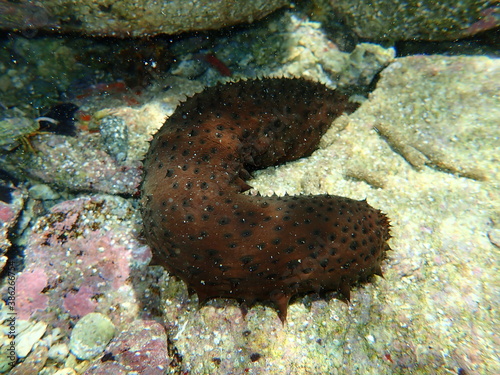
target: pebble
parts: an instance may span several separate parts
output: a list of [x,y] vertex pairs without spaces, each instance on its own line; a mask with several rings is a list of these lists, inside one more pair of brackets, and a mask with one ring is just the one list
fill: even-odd
[[53,375],[77,375],[77,373],[74,369],[70,368],[64,368],[59,370]]
[[17,336],[16,345],[16,353],[19,358],[23,358],[27,356],[33,348],[34,344],[38,342],[45,332],[47,327],[47,324],[43,322],[37,322],[24,330]]
[[52,345],[48,353],[49,358],[62,363],[64,362],[69,354],[69,350],[68,345],[64,343],[59,343],[61,344],[56,344]]
[[45,184],[36,184],[29,189],[29,196],[35,199],[46,200],[53,200],[57,199],[61,196],[56,192],[49,186]]
[[9,356],[8,346],[4,346],[3,348],[2,346],[2,350],[0,353],[0,372],[1,374],[6,373],[12,368],[12,360]]
[[73,329],[70,339],[70,350],[76,357],[82,360],[90,359],[96,356],[102,352],[113,337],[115,333],[115,327],[109,318],[99,313],[89,313],[79,320]]
[[107,116],[101,120],[100,130],[101,138],[105,148],[109,154],[118,162],[123,162],[127,159],[128,149],[128,129],[123,118],[116,116]]
[[491,243],[492,244],[498,248],[500,248],[500,228],[492,228],[487,234],[488,238]]
[[129,324],[128,328],[117,334],[110,344],[106,347],[106,355],[100,358],[95,358],[92,364],[84,373],[84,375],[98,375],[107,374],[118,375],[147,374],[151,375],[160,374],[165,374],[165,369],[169,367],[171,360],[168,350],[167,335],[165,329],[160,323],[150,320],[146,320],[138,319]]

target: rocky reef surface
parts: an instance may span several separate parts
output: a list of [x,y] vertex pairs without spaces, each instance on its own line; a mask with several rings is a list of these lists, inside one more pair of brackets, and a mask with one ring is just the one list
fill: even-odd
[[[168,47],[175,57],[164,69],[148,71],[148,84],[115,82],[111,73],[102,73],[98,83],[74,85],[65,74],[49,88],[65,92],[63,98],[79,106],[71,124],[75,129],[72,135],[49,131],[13,133],[12,124],[30,120],[41,127],[45,112],[36,113],[46,84],[31,85],[38,69],[45,73],[43,83],[58,75],[55,66],[67,65],[68,75],[91,71],[84,58],[95,54],[76,54],[58,38],[10,36],[7,51],[18,57],[16,63],[2,54],[0,84],[2,116],[10,120],[0,123],[1,169],[0,233],[3,265],[0,346],[0,372],[15,374],[217,374],[312,374],[499,374],[497,328],[499,322],[498,277],[500,149],[500,61],[492,57],[443,55],[396,57],[394,49],[368,43],[359,44],[350,52],[341,52],[320,24],[298,10],[285,12],[250,29],[213,37],[208,45],[197,36],[179,40]],[[215,299],[199,308],[196,296],[190,296],[185,285],[156,266],[148,266],[152,253],[143,239],[137,191],[141,178],[141,162],[152,136],[181,100],[219,81],[250,77],[283,75],[307,77],[350,92],[361,105],[352,115],[339,117],[324,136],[319,149],[309,157],[254,173],[250,194],[334,194],[367,201],[391,217],[391,251],[383,266],[384,277],[352,291],[350,304],[312,294],[294,299],[289,307],[287,320],[283,325],[272,306],[258,304],[244,312],[235,300]],[[58,59],[48,53],[49,66],[36,59],[47,45],[58,46]],[[33,103],[27,97],[34,86]],[[144,66],[144,61],[142,53],[137,65]]]
[[199,0],[192,2],[187,2],[182,0],[166,1],[155,1],[149,0],[113,2],[106,0],[94,1],[54,0],[35,3],[30,1],[11,2],[7,1],[0,1],[0,28],[17,29],[29,34],[41,30],[59,30],[65,32],[82,32],[88,35],[103,36],[116,36],[120,37],[154,35],[162,33],[173,34],[189,31],[216,29],[242,23],[250,23],[263,17],[275,10],[288,4],[288,0],[273,0],[241,1],[227,0],[221,1]]
[[[324,16],[331,18],[336,17],[345,21],[360,38],[380,41],[403,40],[430,40],[435,41],[452,40],[471,36],[486,30],[498,27],[500,22],[500,9],[497,2],[489,0],[441,1],[437,2],[430,0],[419,1],[413,0],[408,1],[398,0],[379,0],[367,2],[359,0],[315,0],[319,9],[323,10]],[[330,12],[325,11],[330,8]]]

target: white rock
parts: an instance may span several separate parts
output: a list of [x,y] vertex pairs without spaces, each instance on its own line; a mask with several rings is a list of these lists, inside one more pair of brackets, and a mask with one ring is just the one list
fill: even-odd
[[44,334],[47,328],[47,324],[43,322],[38,322],[23,330],[16,338],[16,353],[19,358],[23,358],[27,356],[32,349],[35,344],[39,341]]
[[67,344],[61,343],[59,344],[55,344],[51,346],[48,353],[48,357],[58,362],[64,363],[63,362],[65,361],[69,354],[69,348]]
[[52,375],[77,375],[77,373],[74,369],[70,368],[64,368],[59,370],[55,373]]

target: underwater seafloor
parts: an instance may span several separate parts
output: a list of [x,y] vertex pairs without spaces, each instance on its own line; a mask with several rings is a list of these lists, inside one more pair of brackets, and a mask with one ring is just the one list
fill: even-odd
[[[500,60],[486,56],[415,55],[396,58],[394,49],[361,42],[349,52],[341,52],[326,36],[320,24],[289,10],[247,29],[216,36],[208,45],[198,35],[175,42],[166,73],[147,75],[147,82],[111,82],[104,72],[93,85],[69,84],[86,72],[81,60],[98,52],[77,56],[61,37],[12,37],[4,43],[9,62],[16,51],[16,67],[3,62],[2,69],[10,78],[0,78],[0,89],[5,86],[2,108],[10,114],[2,120],[2,184],[10,194],[10,201],[0,201],[1,239],[3,274],[0,350],[0,373],[23,374],[416,374],[500,374],[499,345],[500,149]],[[391,221],[391,250],[383,264],[383,276],[352,290],[350,302],[310,295],[293,299],[283,324],[272,306],[258,303],[244,314],[235,300],[216,299],[199,308],[196,295],[189,295],[185,284],[168,275],[161,267],[148,265],[152,254],[142,235],[138,190],[148,142],[181,100],[219,81],[283,75],[318,79],[331,87],[352,88],[353,98],[363,104],[352,114],[337,118],[312,156],[254,173],[250,194],[334,194],[362,200],[386,213]],[[51,76],[70,93],[66,101],[77,104],[75,132],[32,131],[26,121],[38,117],[39,124],[51,117],[25,109],[29,74]],[[22,142],[17,131],[22,124],[28,128]],[[90,42],[72,41],[82,49]],[[69,71],[59,77],[60,63]],[[128,59],[137,56],[124,49]],[[43,54],[49,48],[57,54]],[[48,78],[37,86],[44,88]],[[10,335],[17,334],[14,345]]]

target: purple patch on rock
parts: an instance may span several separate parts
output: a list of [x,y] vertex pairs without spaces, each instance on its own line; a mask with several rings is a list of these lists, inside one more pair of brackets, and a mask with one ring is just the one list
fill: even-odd
[[43,269],[37,268],[29,272],[25,272],[19,275],[16,282],[16,301],[15,308],[19,319],[25,320],[29,319],[36,310],[43,310],[47,307],[48,297],[42,293],[48,282],[48,278]]
[[81,317],[86,315],[94,311],[98,304],[95,300],[92,300],[92,297],[96,294],[94,288],[84,285],[75,293],[71,292],[67,294],[64,298],[63,307],[69,312],[71,316],[76,316]]

